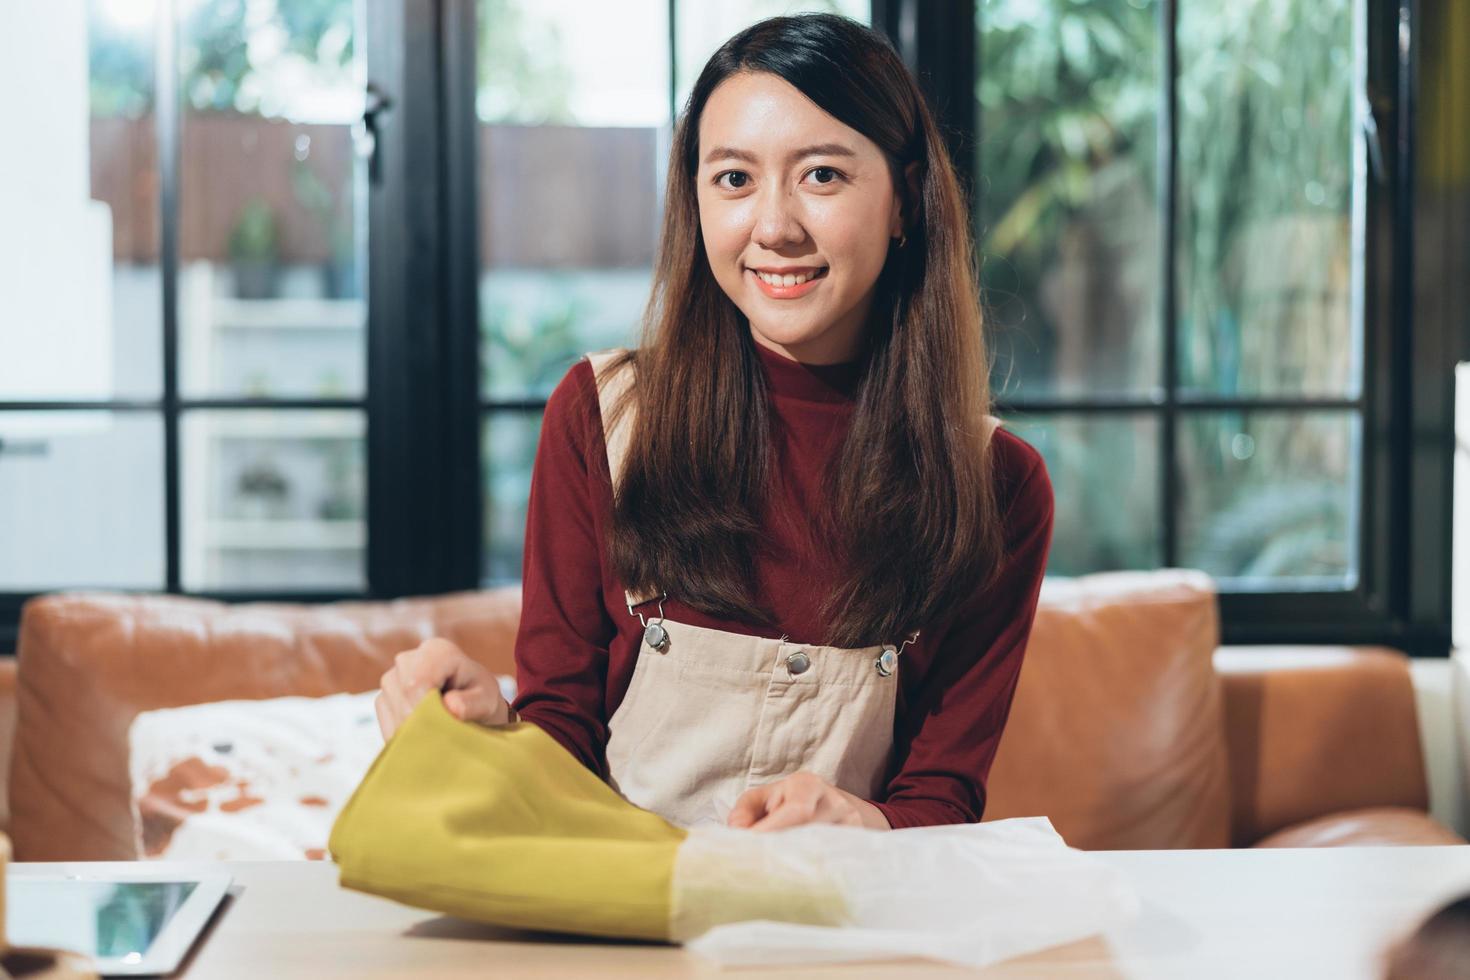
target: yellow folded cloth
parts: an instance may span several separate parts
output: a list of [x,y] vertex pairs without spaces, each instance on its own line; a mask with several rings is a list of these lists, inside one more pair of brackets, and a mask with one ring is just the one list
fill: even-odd
[[345,887],[381,895],[408,904],[504,926],[666,941],[670,934],[672,882],[676,853],[688,834],[657,815],[632,805],[576,760],[538,726],[524,722],[493,728],[460,722],[447,712],[437,691],[422,700],[380,754],[334,824],[328,845]]

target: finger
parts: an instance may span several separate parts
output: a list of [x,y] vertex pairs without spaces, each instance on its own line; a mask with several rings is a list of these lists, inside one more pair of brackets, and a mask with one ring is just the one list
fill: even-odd
[[455,647],[451,656],[444,658],[442,675],[450,688],[465,688],[493,686],[493,674],[486,668]]
[[489,726],[508,723],[510,719],[509,707],[497,686],[489,691],[477,685],[469,688],[448,691],[444,696],[445,704],[458,719]]
[[401,725],[407,717],[412,707],[405,698],[402,690],[401,683],[396,676],[389,679],[383,686],[381,692],[387,708],[387,713],[395,728]]
[[424,697],[432,690],[444,690],[442,679],[448,669],[447,665],[424,661],[420,658],[408,657],[395,667],[395,682],[392,686],[397,688],[404,706],[405,713],[411,712]]
[[404,702],[411,708],[428,688],[425,668],[434,666],[424,663],[419,650],[414,650],[398,654],[395,658],[393,670],[399,692]]
[[390,739],[395,727],[389,714],[384,696],[381,691],[373,701],[374,708],[383,738],[385,742]]
[[390,729],[396,722],[391,701],[388,696],[388,690],[398,684],[394,667],[390,666],[379,678],[379,695],[374,704],[380,704],[382,718],[388,722]]
[[727,819],[727,826],[738,828],[748,828],[766,814],[767,803],[772,786],[768,785],[749,789],[738,798]]
[[749,829],[758,832],[770,832],[806,824],[812,822],[810,811],[791,804],[783,804],[768,812],[765,817],[753,824]]
[[788,796],[767,812],[766,816],[749,828],[756,831],[772,831],[817,822],[819,798],[814,798],[803,796]]
[[452,641],[442,637],[435,636],[422,641],[416,649],[417,653],[426,660],[447,663],[465,655],[459,646]]
[[453,642],[434,636],[419,645],[407,662],[417,680],[425,689],[436,688],[443,690],[470,686],[476,680],[474,669],[477,665],[466,656]]
[[443,695],[443,701],[447,710],[457,719],[476,723],[485,723],[496,719],[493,705],[483,696],[483,692],[473,689],[452,690]]

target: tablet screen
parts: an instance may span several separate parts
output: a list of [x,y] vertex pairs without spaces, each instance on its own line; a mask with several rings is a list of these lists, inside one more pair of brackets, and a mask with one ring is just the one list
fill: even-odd
[[146,881],[110,882],[94,880],[11,876],[8,882],[7,935],[11,945],[67,949],[98,959],[113,959],[128,963],[140,963],[174,914],[199,884],[194,881]]

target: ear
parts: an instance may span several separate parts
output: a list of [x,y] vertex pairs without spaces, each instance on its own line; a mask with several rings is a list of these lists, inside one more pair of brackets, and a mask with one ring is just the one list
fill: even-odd
[[907,228],[911,227],[921,199],[920,164],[916,161],[905,165],[903,179],[905,194],[895,196],[890,219],[890,236],[896,238],[905,233]]

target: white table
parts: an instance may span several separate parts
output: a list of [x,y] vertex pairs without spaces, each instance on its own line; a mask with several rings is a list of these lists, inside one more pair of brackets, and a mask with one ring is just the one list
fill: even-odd
[[[1110,978],[1359,978],[1380,977],[1382,951],[1439,905],[1470,890],[1470,847],[1280,849],[1276,850],[1097,852],[1124,873],[1143,898],[1143,912],[1132,924],[1108,934],[1000,964],[974,974],[985,977]],[[225,865],[237,881],[230,900],[184,969],[189,980],[347,976],[356,978],[485,977],[502,967],[517,976],[707,977],[845,975],[885,976],[967,972],[921,960],[801,970],[722,971],[678,947],[541,937],[454,920],[338,888],[335,867],[323,862],[242,862]],[[17,864],[11,874],[139,870],[136,864]],[[200,864],[149,864],[150,871],[199,870]]]

